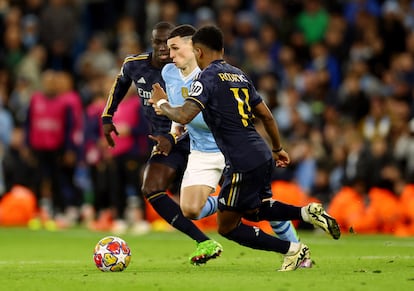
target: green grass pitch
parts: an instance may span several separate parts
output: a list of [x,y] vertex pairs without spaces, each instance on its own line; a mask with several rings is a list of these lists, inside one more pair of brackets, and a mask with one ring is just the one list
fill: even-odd
[[0,290],[47,290],[77,290],[117,290],[246,290],[296,290],[310,291],[337,290],[414,290],[414,238],[397,238],[393,236],[346,234],[336,241],[323,233],[304,231],[299,231],[301,238],[310,248],[312,258],[315,262],[312,269],[302,269],[292,272],[277,272],[283,257],[274,253],[249,249],[227,240],[214,233],[209,235],[222,243],[224,251],[220,257],[210,261],[204,266],[195,267],[188,263],[188,256],[195,248],[195,243],[179,232],[154,232],[142,236],[122,235],[132,249],[132,261],[125,271],[117,273],[103,273],[95,267],[92,257],[93,249],[98,240],[111,233],[91,232],[82,228],[55,232],[39,231],[32,231],[22,228],[0,228]]

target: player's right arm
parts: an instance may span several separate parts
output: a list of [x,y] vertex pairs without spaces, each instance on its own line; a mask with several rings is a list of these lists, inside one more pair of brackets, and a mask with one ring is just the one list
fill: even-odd
[[270,138],[272,143],[272,154],[275,160],[278,167],[286,167],[290,163],[290,159],[288,153],[283,149],[277,124],[272,114],[266,104],[262,101],[253,108],[253,112],[255,116],[261,120],[264,126],[266,132]]
[[111,147],[115,147],[115,143],[111,135],[113,131],[118,136],[118,131],[113,123],[112,119],[120,103],[125,96],[130,87],[132,83],[132,79],[128,75],[126,72],[126,64],[129,63],[124,62],[120,72],[117,76],[112,86],[108,96],[106,105],[101,116],[103,125],[103,132],[106,139],[108,143]]

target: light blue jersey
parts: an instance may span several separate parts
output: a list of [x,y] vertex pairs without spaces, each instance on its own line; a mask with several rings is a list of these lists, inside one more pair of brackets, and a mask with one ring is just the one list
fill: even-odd
[[[164,66],[162,70],[162,77],[166,85],[166,91],[170,104],[174,106],[179,106],[183,104],[185,99],[188,95],[190,86],[194,78],[200,71],[198,67],[188,76],[184,77],[178,68],[173,64],[171,63]],[[190,122],[186,126],[190,136],[190,149],[205,152],[218,152],[220,151],[210,130],[204,120],[201,112]]]

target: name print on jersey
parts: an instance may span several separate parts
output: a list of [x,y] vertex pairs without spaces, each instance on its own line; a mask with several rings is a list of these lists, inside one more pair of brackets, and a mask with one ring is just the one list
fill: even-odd
[[228,73],[218,73],[218,75],[221,80],[221,81],[238,82],[249,82],[247,78],[242,74]]

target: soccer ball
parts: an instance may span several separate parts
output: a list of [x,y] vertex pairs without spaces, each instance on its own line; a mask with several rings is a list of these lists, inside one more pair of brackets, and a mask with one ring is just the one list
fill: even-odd
[[95,264],[97,268],[104,272],[117,272],[122,271],[127,268],[130,262],[131,258],[131,251],[126,242],[122,239],[118,237],[114,236],[109,236],[103,238],[96,244],[93,257]]

